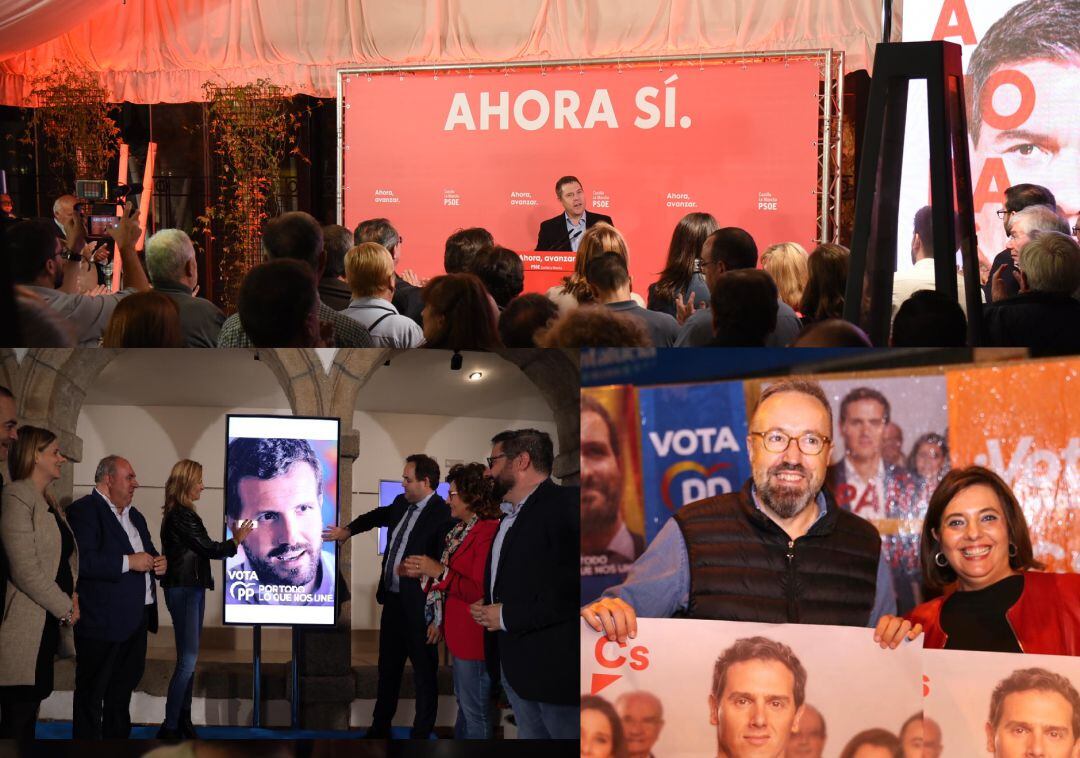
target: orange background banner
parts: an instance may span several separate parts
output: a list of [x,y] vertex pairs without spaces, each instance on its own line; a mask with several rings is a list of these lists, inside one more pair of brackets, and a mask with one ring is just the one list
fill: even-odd
[[946,372],[948,386],[949,436],[953,468],[974,464],[984,465],[1002,476],[1022,505],[1032,534],[1036,558],[1046,563],[1049,571],[1080,572],[1080,392],[1080,358]]

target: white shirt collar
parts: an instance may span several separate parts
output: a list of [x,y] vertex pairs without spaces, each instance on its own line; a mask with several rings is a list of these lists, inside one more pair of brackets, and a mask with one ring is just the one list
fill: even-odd
[[131,506],[130,504],[121,512],[118,507],[111,500],[99,487],[95,487],[95,491],[104,499],[110,508],[118,517],[122,517],[124,513],[127,513]]

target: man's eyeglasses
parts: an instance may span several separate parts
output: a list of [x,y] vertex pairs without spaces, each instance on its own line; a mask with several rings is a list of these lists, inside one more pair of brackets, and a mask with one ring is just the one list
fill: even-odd
[[792,441],[797,440],[799,450],[806,455],[819,455],[832,438],[814,433],[805,433],[797,437],[792,436],[778,430],[770,430],[763,432],[749,432],[750,435],[761,437],[763,445],[768,452],[777,453],[783,453],[787,451]]
[[1003,208],[996,210],[996,214],[998,218],[1004,220],[1006,216],[1012,214],[1013,211]]
[[486,458],[488,469],[492,468],[495,460],[508,457],[506,454],[499,454],[494,456]]
[[458,493],[456,492],[458,491],[451,490],[449,491],[448,492],[448,499],[451,498],[456,497]]

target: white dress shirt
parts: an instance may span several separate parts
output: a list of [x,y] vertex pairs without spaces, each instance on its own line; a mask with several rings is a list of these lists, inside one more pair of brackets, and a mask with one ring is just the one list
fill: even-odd
[[[125,532],[135,553],[146,552],[140,535],[130,516],[132,506],[128,506],[122,510],[112,503],[106,494],[99,489],[95,488],[99,495],[103,497]],[[152,589],[151,571],[144,573],[146,591],[145,596],[145,605],[152,605],[155,601]],[[122,574],[130,571],[128,555],[123,555],[122,560]]]

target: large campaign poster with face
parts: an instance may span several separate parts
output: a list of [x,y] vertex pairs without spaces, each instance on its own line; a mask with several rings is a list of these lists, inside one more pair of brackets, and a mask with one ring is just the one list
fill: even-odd
[[884,553],[891,567],[900,613],[905,613],[922,601],[919,547],[923,517],[931,495],[949,467],[948,398],[945,379],[942,375],[824,379],[820,383],[832,407],[834,426],[833,451],[825,482],[839,505],[872,522],[882,535]]
[[738,381],[639,388],[637,393],[641,427],[642,472],[645,513],[646,540],[651,541],[675,511],[687,503],[740,490],[751,474],[746,442],[748,429],[743,384]]
[[[533,66],[447,71],[396,71],[342,74],[341,179],[343,223],[353,229],[363,218],[388,217],[402,233],[401,264],[426,277],[442,273],[444,240],[457,229],[479,226],[489,229],[500,244],[522,253],[536,250],[540,223],[565,212],[554,187],[560,177],[571,174],[581,180],[586,210],[608,215],[627,240],[631,276],[640,292],[662,271],[674,225],[687,213],[711,213],[724,225],[748,229],[762,248],[778,241],[795,241],[810,247],[817,237],[820,58],[782,56],[765,59],[748,56],[744,59],[667,61],[553,67]],[[566,251],[555,264],[572,265],[574,254]]]
[[1022,508],[1030,530],[1035,558],[1053,572],[1080,572],[1080,402],[1077,389],[1080,384],[1080,359],[1070,358],[948,372],[950,441],[954,465],[982,465],[996,472],[1013,491]]
[[990,758],[1076,758],[1080,753],[1080,657],[935,650],[925,650],[923,654],[925,727],[941,744],[940,756],[947,758],[974,758],[981,755]]
[[604,589],[622,582],[634,561],[641,555],[646,545],[641,486],[641,453],[635,388],[628,386],[584,388],[581,394],[581,554],[580,558],[581,600],[583,604],[596,599]]
[[[1080,89],[1080,0],[904,0],[903,36],[905,41],[945,40],[962,46],[975,217],[980,255],[989,262],[1006,247],[1006,230],[995,212],[1003,206],[1005,189],[1024,182],[1040,185],[1052,191],[1062,212],[1075,224],[1080,210]],[[908,106],[898,233],[898,255],[900,267],[911,265],[909,247],[915,211],[929,203],[927,116],[925,83],[912,82]]]
[[335,614],[336,543],[322,541],[323,529],[337,524],[339,419],[229,415],[227,421],[225,496],[225,537],[231,537],[243,521],[252,521],[255,528],[247,535],[235,556],[225,561],[224,620],[225,624],[298,625],[333,625]]
[[883,650],[873,643],[871,629],[833,626],[781,625],[676,619],[639,619],[637,636],[620,645],[581,625],[582,755],[616,755],[594,747],[616,718],[632,754],[671,758],[724,755],[734,758],[762,756],[840,756],[849,744],[858,745],[869,730],[882,730],[895,741],[904,722],[921,709],[919,643],[906,644],[895,650]]

